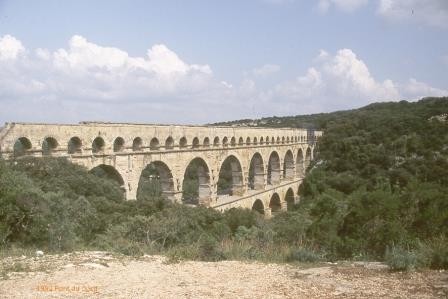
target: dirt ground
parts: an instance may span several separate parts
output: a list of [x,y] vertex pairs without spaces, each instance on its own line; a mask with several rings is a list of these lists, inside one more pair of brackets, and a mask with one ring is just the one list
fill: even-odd
[[235,261],[209,262],[188,262],[170,263],[162,256],[145,256],[138,259],[114,255],[103,252],[81,252],[63,255],[46,255],[39,257],[10,257],[1,259],[0,278],[0,298],[192,298],[448,298],[448,271],[426,271],[405,273],[392,273],[382,263],[350,262],[331,263],[315,265],[287,265],[239,262]]

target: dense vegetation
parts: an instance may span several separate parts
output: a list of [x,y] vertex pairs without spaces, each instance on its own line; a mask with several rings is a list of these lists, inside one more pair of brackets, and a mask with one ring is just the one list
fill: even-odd
[[[253,211],[234,209],[221,213],[205,208],[192,208],[170,204],[162,198],[160,192],[153,192],[137,201],[122,202],[122,191],[117,184],[106,178],[96,176],[62,159],[21,159],[15,163],[0,160],[0,239],[2,248],[21,247],[37,247],[52,250],[70,250],[86,248],[96,248],[119,251],[127,254],[152,253],[165,253],[172,257],[212,260],[223,259],[254,259],[274,261],[307,261],[345,259],[384,259],[397,270],[420,266],[448,269],[448,98],[427,98],[415,103],[402,102],[374,104],[355,110],[315,115],[240,121],[239,125],[249,123],[283,127],[287,126],[323,129],[325,134],[320,143],[318,156],[309,168],[307,177],[301,187],[301,203],[291,211],[280,214],[270,220],[265,220]],[[195,186],[189,186],[187,191],[194,195]]]

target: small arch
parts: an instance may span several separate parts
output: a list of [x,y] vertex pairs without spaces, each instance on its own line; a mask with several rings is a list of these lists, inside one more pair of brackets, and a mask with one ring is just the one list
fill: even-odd
[[252,206],[252,210],[259,213],[260,214],[264,215],[265,214],[263,202],[259,199],[256,199],[253,204]]
[[218,147],[220,143],[220,141],[219,137],[215,137],[213,142],[213,146],[216,147]]
[[277,137],[277,139],[276,143],[279,144],[280,144],[280,137]]
[[203,141],[203,147],[208,147],[206,148],[210,147],[210,141],[209,137],[205,137]]
[[244,145],[244,141],[243,137],[240,137],[239,140],[238,144],[239,146],[243,146]]
[[195,137],[192,142],[192,148],[195,149],[199,148],[200,147],[199,138],[197,137]]
[[125,142],[123,138],[121,137],[117,137],[114,141],[113,147],[113,151],[115,152],[119,152],[123,151]]
[[254,190],[259,190],[264,189],[264,166],[262,157],[259,153],[255,153],[252,157],[250,164],[249,170],[248,185],[249,189]]
[[236,146],[236,138],[234,137],[232,137],[230,142],[231,146]]
[[159,142],[159,140],[155,137],[151,139],[150,144],[150,150],[152,151],[156,151],[160,149]]
[[303,177],[305,168],[304,163],[304,158],[302,149],[298,149],[296,161],[296,173],[297,177],[301,178]]
[[285,137],[282,137],[281,142],[283,145],[285,142]]
[[242,195],[243,189],[243,177],[241,163],[235,156],[231,155],[225,159],[221,165],[218,178],[217,189],[218,195]]
[[179,147],[182,148],[186,148],[187,146],[187,141],[186,137],[182,137],[179,142]]
[[137,137],[133,139],[132,150],[135,151],[140,151],[142,150],[143,142],[142,138],[138,137]]
[[50,155],[57,149],[58,145],[58,143],[56,139],[52,137],[46,137],[43,142],[42,145],[42,154],[45,155]]
[[286,143],[290,143],[290,138],[288,137],[290,136],[286,137]]
[[268,167],[267,180],[267,184],[272,185],[279,184],[280,182],[280,161],[278,153],[274,151],[275,152],[272,152],[269,158]]
[[210,194],[211,196],[210,181],[209,170],[207,164],[203,159],[198,157],[193,159],[186,168],[184,175],[182,190],[183,192],[182,197],[182,201],[187,204],[202,205],[208,206],[210,203]]
[[222,145],[225,147],[229,146],[228,145],[228,138],[226,137],[224,137],[222,141]]
[[262,137],[260,137],[260,145],[263,145],[264,143],[264,138]]
[[269,144],[270,142],[270,140],[268,136],[267,135],[265,141],[266,139],[266,144]]
[[305,169],[308,168],[309,164],[310,166],[311,158],[311,149],[309,146],[306,151],[305,160]]
[[246,140],[246,145],[250,145],[251,144],[251,140],[250,137],[247,137]]
[[101,137],[97,137],[93,140],[92,145],[92,153],[96,154],[103,153],[105,149],[105,143],[103,138]]
[[286,193],[285,196],[285,201],[287,204],[287,209],[288,211],[292,209],[295,203],[294,192],[292,188],[289,188]]
[[253,145],[257,145],[258,144],[257,137],[254,137],[253,140]]
[[274,193],[271,198],[270,200],[269,207],[271,210],[271,214],[273,215],[277,213],[281,212],[282,209],[281,202],[279,195],[276,193]]
[[143,170],[140,176],[137,192],[137,200],[149,200],[162,197],[172,200],[174,200],[174,185],[172,173],[168,166],[164,163],[160,161],[154,161],[147,165]]
[[82,152],[82,142],[80,138],[75,136],[75,137],[70,138],[67,148],[68,154],[78,154]]
[[274,144],[275,142],[275,138],[273,137],[271,137],[271,143]]
[[294,177],[294,159],[291,150],[288,150],[285,155],[284,162],[283,175],[285,179],[293,179]]
[[32,145],[30,140],[28,138],[24,137],[19,137],[14,144],[14,156],[17,157],[22,156],[26,154],[32,149]]
[[165,144],[165,149],[168,150],[174,149],[174,139],[170,136],[166,139]]

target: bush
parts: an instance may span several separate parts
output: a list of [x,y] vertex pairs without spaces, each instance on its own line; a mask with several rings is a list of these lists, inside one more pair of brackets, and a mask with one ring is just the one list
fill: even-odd
[[198,253],[198,257],[200,260],[207,261],[215,261],[224,260],[225,256],[223,252],[219,246],[219,244],[215,238],[209,235],[203,235],[199,242]]
[[305,248],[301,247],[303,248],[292,249],[288,255],[287,254],[286,261],[289,262],[301,262],[310,263],[317,262],[323,260],[323,257],[315,252],[309,249]]
[[393,247],[386,250],[385,259],[386,263],[392,271],[407,271],[414,270],[418,265],[418,258],[416,253],[412,251],[404,249],[401,247],[397,247]]

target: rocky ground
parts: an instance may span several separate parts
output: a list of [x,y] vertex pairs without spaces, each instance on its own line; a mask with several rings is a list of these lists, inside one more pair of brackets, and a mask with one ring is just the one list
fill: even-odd
[[424,271],[404,273],[392,273],[382,263],[344,262],[333,264],[305,265],[287,265],[239,262],[235,261],[211,262],[187,262],[171,263],[161,256],[145,256],[139,259],[120,256],[102,252],[80,252],[63,255],[45,255],[38,257],[9,257],[1,259],[0,278],[0,298],[448,298],[448,271]]

